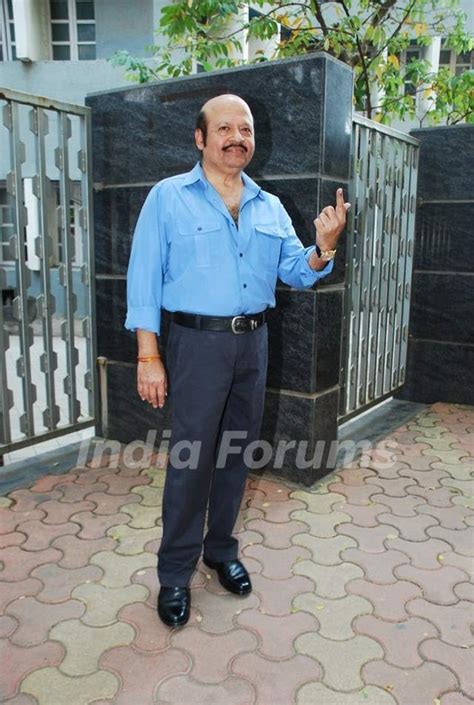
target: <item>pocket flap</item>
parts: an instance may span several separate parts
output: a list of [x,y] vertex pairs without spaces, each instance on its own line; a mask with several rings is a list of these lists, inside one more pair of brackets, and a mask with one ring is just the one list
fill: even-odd
[[285,238],[286,234],[284,230],[276,223],[268,223],[266,224],[255,224],[255,230],[262,234],[279,238]]

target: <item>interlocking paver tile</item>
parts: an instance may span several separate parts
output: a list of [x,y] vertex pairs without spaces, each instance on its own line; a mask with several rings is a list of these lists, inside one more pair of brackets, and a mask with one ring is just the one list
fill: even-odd
[[75,589],[72,594],[75,599],[80,600],[84,603],[87,609],[83,612],[81,619],[86,625],[95,627],[111,625],[118,620],[117,614],[122,607],[131,603],[145,601],[148,596],[148,591],[143,585],[129,585],[125,587],[112,589],[99,584],[82,584]]
[[148,485],[152,482],[150,477],[142,474],[131,476],[125,476],[121,474],[112,473],[101,475],[100,479],[101,483],[105,483],[108,487],[107,494],[116,495],[128,495],[131,491],[133,487]]
[[[400,473],[403,477],[410,477],[417,481],[419,487],[432,488],[441,488],[443,485],[441,481],[449,478],[449,474],[445,471],[438,469],[434,469],[423,471],[421,471],[408,466],[400,471]],[[407,493],[411,493],[416,488],[411,488]]]
[[451,450],[441,450],[433,449],[428,447],[428,448],[421,451],[423,455],[431,456],[435,459],[441,461],[445,465],[458,465],[462,458],[468,458],[468,451],[458,450],[453,449]]
[[427,534],[431,537],[438,538],[448,543],[452,547],[455,552],[464,556],[474,556],[474,527],[469,527],[462,530],[449,529],[438,526],[427,529]]
[[472,699],[467,697],[459,692],[450,692],[452,693],[447,693],[442,696],[440,701],[440,705],[471,705],[473,701]]
[[[245,528],[235,534],[238,541],[240,550],[247,546],[256,544],[263,543],[264,539],[264,536],[262,532],[257,530],[250,530],[250,528],[246,529]],[[269,522],[264,522],[272,526],[276,526],[283,530],[283,535],[284,533],[285,524],[276,524]],[[247,526],[251,523],[249,522]]]
[[415,517],[399,517],[390,513],[379,515],[378,520],[380,524],[389,527],[395,527],[402,538],[412,541],[424,541],[428,539],[426,529],[431,526],[438,525],[437,519],[432,516],[425,516],[419,515]]
[[388,461],[384,459],[384,462],[374,462],[374,460],[369,461],[368,466],[376,471],[376,476],[386,480],[394,479],[395,480],[405,476],[402,471],[410,467],[407,463],[394,458]]
[[335,566],[322,566],[310,560],[307,560],[297,563],[294,569],[295,574],[306,576],[315,582],[315,594],[332,599],[335,599],[346,595],[346,587],[347,583],[363,575],[362,569],[350,563],[345,563]]
[[73,482],[69,482],[56,485],[55,489],[59,491],[63,495],[58,498],[61,502],[74,503],[85,500],[87,497],[90,501],[94,501],[86,496],[96,492],[101,492],[107,489],[107,485],[102,482],[93,482],[80,484]]
[[139,503],[140,499],[137,495],[132,494],[122,495],[112,495],[105,492],[94,492],[88,495],[88,500],[92,502],[96,505],[93,511],[94,514],[99,515],[114,515],[120,512],[123,506],[135,503]]
[[291,613],[293,599],[298,595],[312,590],[314,586],[312,581],[302,576],[294,576],[290,579],[282,581],[274,581],[260,574],[256,574],[252,578],[253,589],[260,599],[260,608],[262,612],[272,615],[283,615]]
[[123,513],[119,513],[111,515],[98,515],[90,511],[74,513],[71,519],[82,527],[78,533],[78,537],[84,539],[95,539],[102,538],[110,527],[129,522],[130,518],[128,514]]
[[60,536],[73,535],[78,533],[80,527],[77,523],[69,522],[62,524],[52,524],[48,525],[41,521],[35,521],[23,522],[21,526],[21,531],[28,537],[26,542],[22,543],[22,548],[31,551],[37,551],[47,549],[52,543],[54,539]]
[[296,705],[398,705],[392,696],[384,690],[374,686],[367,686],[357,692],[346,693],[336,692],[321,683],[309,683],[302,686],[298,692],[296,698]]
[[436,698],[440,698],[443,693],[457,688],[457,679],[449,669],[442,665],[435,663],[426,663],[408,672],[381,661],[375,661],[363,666],[362,676],[367,683],[378,685],[382,688],[388,688],[398,703],[405,705],[424,704],[431,705],[436,703]]
[[18,627],[18,621],[9,615],[0,615],[0,639],[8,638]]
[[[363,486],[367,477],[375,477],[377,474],[373,469],[359,465],[354,465],[338,470],[336,474],[345,485]],[[337,492],[336,488],[335,492]]]
[[16,531],[14,531],[7,534],[0,534],[0,549],[10,546],[17,546],[23,544],[27,539],[26,534]]
[[[208,703],[214,705],[246,705],[253,702],[254,690],[248,681],[238,678],[230,677],[216,685],[212,685],[200,683],[184,676],[175,676],[165,681],[158,689],[155,703],[165,705],[184,705],[190,703],[197,705]],[[123,701],[120,705],[129,705],[129,701]]]
[[267,577],[274,579],[287,579],[291,577],[292,573],[292,569],[299,560],[303,560],[311,557],[310,552],[306,548],[294,546],[290,549],[283,550],[277,549],[272,549],[262,545],[254,545],[248,547],[243,550],[243,554],[260,562],[263,567],[262,574]]
[[463,571],[471,577],[471,581],[474,577],[474,563],[472,558],[466,557],[452,551],[450,546],[449,550],[440,555],[440,564],[445,565],[451,565],[458,568]]
[[284,523],[296,518],[292,513],[306,509],[305,508],[305,504],[299,500],[289,499],[285,502],[279,501],[269,501],[265,496],[260,502],[252,501],[251,508],[260,510],[264,512],[263,517],[265,520],[277,523]]
[[140,496],[140,503],[145,506],[156,507],[156,506],[161,507],[163,496],[163,488],[159,487],[151,486],[141,485],[132,488],[131,492]]
[[76,536],[61,536],[53,540],[52,546],[62,551],[63,557],[58,561],[58,565],[62,568],[71,569],[86,567],[89,563],[91,556],[99,552],[109,550],[113,550],[117,543],[112,538],[82,539]]
[[158,525],[158,520],[161,519],[161,509],[157,507],[146,507],[139,503],[130,503],[122,506],[121,511],[130,515],[131,519],[128,523],[132,528],[150,528]]
[[111,551],[105,551],[91,556],[91,563],[98,566],[102,569],[104,574],[100,582],[105,586],[115,588],[122,587],[130,584],[132,575],[137,571],[147,567],[156,566],[157,561],[157,557],[151,554],[146,553],[138,555],[128,556],[123,556]]
[[452,493],[449,488],[441,486],[442,487],[427,487],[416,486],[408,488],[408,493],[414,495],[424,498],[428,503],[424,505],[425,509],[428,507],[452,508],[451,498],[452,500]]
[[467,649],[449,645],[438,639],[430,639],[422,643],[419,650],[424,659],[444,664],[451,669],[455,674],[459,681],[461,689],[467,696],[474,700],[474,683],[472,670],[474,653],[474,648]]
[[20,693],[13,698],[3,701],[4,705],[38,705],[38,701],[30,695]]
[[145,549],[145,544],[162,536],[162,527],[154,527],[147,529],[135,529],[125,524],[119,524],[113,526],[106,531],[107,535],[118,542],[115,552],[124,555],[134,555],[143,553]]
[[111,472],[111,470],[108,466],[100,467],[93,468],[89,466],[85,468],[76,468],[77,476],[74,480],[77,484],[90,484],[88,483],[99,481],[102,476]]
[[355,505],[367,505],[372,501],[372,496],[375,495],[381,491],[382,487],[376,484],[368,485],[367,484],[361,485],[348,485],[344,483],[340,483],[336,485],[330,485],[330,489],[334,489],[334,491],[344,495],[346,498],[346,502]]
[[314,561],[323,565],[338,565],[345,560],[341,557],[343,549],[356,546],[356,541],[349,537],[340,534],[330,538],[321,538],[315,537],[309,534],[297,534],[292,539],[292,543],[307,548],[312,552]]
[[[303,532],[307,529],[306,525],[298,521],[291,521],[284,523],[277,523],[259,519],[254,519],[246,523],[247,528],[263,535],[263,544],[270,548],[279,549],[288,548],[292,546],[292,537],[299,533]],[[242,541],[242,548],[246,544]]]
[[441,485],[445,487],[451,488],[458,492],[463,494],[474,495],[474,480],[466,478],[461,480],[450,477],[452,476],[448,476],[440,481]]
[[315,632],[319,625],[317,620],[309,613],[302,611],[283,616],[265,614],[257,610],[247,610],[236,617],[236,623],[245,628],[251,630],[258,635],[260,643],[258,650],[262,656],[272,659],[287,659],[292,657],[295,653],[293,642],[298,636],[306,632]]
[[[387,539],[386,544],[389,548],[400,551],[409,557],[411,562],[415,567],[429,570],[439,568],[441,564],[437,556],[442,555],[451,550],[451,546],[444,541],[430,538],[424,541],[409,541],[400,537],[393,539]],[[433,529],[427,529],[428,532]]]
[[471,582],[461,582],[454,586],[453,589],[454,592],[457,597],[462,600],[466,600],[474,602],[474,584]]
[[328,599],[317,596],[310,592],[296,596],[293,602],[294,609],[310,612],[317,617],[319,624],[318,633],[323,637],[334,640],[343,640],[352,638],[355,634],[351,624],[357,616],[373,612],[373,607],[370,602],[359,596],[351,595],[337,599]]
[[147,588],[149,595],[146,601],[146,603],[155,608],[159,589],[159,585],[157,575],[157,568],[155,566],[138,570],[131,577],[131,584],[136,584],[141,585]]
[[[252,632],[246,629],[235,629],[231,632],[220,634],[208,634],[197,628],[193,627],[184,631],[179,631],[171,636],[170,641],[172,646],[187,652],[191,656],[193,664],[191,675],[199,681],[211,684],[217,684],[224,680],[228,674],[228,663],[238,654],[249,651],[254,651],[258,645],[258,640]],[[249,614],[247,610],[243,615]]]
[[399,551],[391,550],[385,550],[382,560],[378,554],[364,552],[357,548],[348,548],[342,554],[343,561],[348,561],[357,565],[363,569],[366,578],[374,582],[383,584],[395,582],[397,578],[394,574],[394,568],[404,563],[408,563],[409,559],[407,555]]
[[420,497],[412,495],[408,495],[402,498],[391,497],[384,494],[376,494],[372,496],[372,502],[382,504],[388,507],[394,515],[405,517],[412,517],[417,515],[416,508],[420,505],[426,504],[426,500]]
[[42,493],[47,493],[54,489],[59,484],[72,483],[78,476],[78,472],[70,472],[60,475],[47,475],[37,479],[31,488],[32,491]]
[[75,587],[81,584],[98,580],[102,577],[103,573],[97,566],[87,566],[83,568],[75,569],[64,569],[55,564],[47,564],[34,569],[30,575],[37,578],[43,583],[43,588],[36,596],[41,602],[53,603],[62,602],[70,598],[71,594]]
[[11,581],[20,581],[26,579],[34,569],[38,566],[56,561],[62,557],[61,551],[51,548],[38,551],[24,551],[21,546],[9,546],[0,550],[0,580],[8,582]]
[[295,644],[296,651],[301,654],[309,655],[320,663],[323,670],[321,681],[326,685],[337,690],[349,691],[362,688],[364,684],[360,677],[360,668],[366,663],[375,659],[383,658],[383,650],[377,642],[364,636],[355,636],[349,640],[339,641],[330,640],[318,634],[303,634],[296,639]]
[[13,504],[10,507],[11,511],[23,513],[31,511],[38,507],[39,504],[49,500],[59,499],[61,497],[61,493],[56,490],[44,493],[35,492],[30,489],[20,489],[10,492],[9,497],[13,500]]
[[415,480],[411,478],[401,477],[397,479],[385,479],[378,477],[374,478],[367,478],[367,485],[375,485],[377,490],[381,487],[385,496],[397,498],[402,498],[406,496],[410,487],[417,486]]
[[71,517],[81,512],[85,512],[94,509],[96,505],[92,502],[88,500],[84,500],[76,503],[67,503],[56,500],[48,500],[40,504],[38,507],[48,515],[42,520],[47,524],[63,524],[69,521],[76,521]]
[[455,603],[458,599],[453,591],[453,587],[458,583],[466,580],[468,576],[462,571],[457,568],[448,566],[443,566],[435,570],[423,570],[411,565],[401,565],[395,571],[397,577],[414,583],[420,586],[426,599],[437,604],[448,605]]
[[306,505],[305,509],[316,514],[325,514],[331,512],[337,503],[345,502],[345,496],[336,492],[333,492],[325,494],[314,494],[307,492],[298,490],[291,493],[290,498],[302,501]]
[[0,593],[0,612],[4,611],[4,610],[9,603],[19,598],[24,598],[28,596],[36,595],[43,587],[43,585],[40,580],[29,577],[24,580],[7,583],[2,583]]
[[192,605],[197,611],[199,615],[199,626],[206,631],[210,633],[221,633],[230,631],[234,626],[234,621],[236,616],[245,610],[257,608],[259,604],[259,599],[255,591],[243,598],[233,595],[226,591],[216,594],[207,589],[200,588],[191,591]]
[[384,542],[389,538],[393,538],[397,537],[399,532],[396,528],[380,525],[376,528],[362,527],[349,523],[341,524],[336,528],[338,533],[349,536],[355,539],[360,549],[368,553],[381,553],[385,551],[385,546]]
[[473,468],[472,463],[469,459],[465,458],[458,464],[446,464],[446,463],[433,460],[432,464],[432,468],[444,470],[449,473],[450,477],[455,480],[464,481],[472,479],[472,474]]
[[424,662],[420,656],[418,648],[421,642],[430,637],[438,637],[437,629],[429,622],[418,618],[410,618],[402,622],[389,622],[371,615],[366,615],[357,618],[353,625],[355,631],[375,640],[382,645],[386,661],[392,665],[402,668],[415,668]]
[[237,656],[231,664],[231,671],[238,676],[246,678],[252,685],[256,694],[254,705],[267,705],[272,702],[276,705],[293,703],[295,692],[302,683],[321,679],[321,667],[315,660],[299,654],[290,659],[282,661],[272,661],[265,659],[257,654],[249,653]]
[[460,601],[453,605],[447,606],[434,604],[422,598],[418,598],[407,602],[406,608],[409,613],[431,621],[438,629],[444,642],[456,646],[465,647],[474,645],[474,634],[471,628],[472,614],[472,605],[466,601]]
[[102,627],[92,627],[85,625],[79,620],[65,620],[52,628],[50,632],[50,638],[63,644],[66,651],[66,655],[60,666],[61,671],[67,675],[76,676],[91,674],[98,670],[98,660],[103,652],[116,646],[127,645],[133,640],[135,633],[131,626],[122,622]]
[[474,517],[474,513],[464,507],[457,507],[452,505],[448,507],[434,507],[426,505],[418,508],[419,512],[436,518],[441,526],[445,529],[466,529],[469,518]]
[[319,538],[327,538],[337,536],[337,532],[336,527],[340,524],[346,522],[351,518],[343,512],[333,511],[327,514],[318,514],[305,510],[300,510],[292,513],[292,518],[306,524],[309,529],[308,533]]
[[43,520],[47,513],[39,509],[37,509],[27,512],[15,512],[10,508],[0,507],[0,534],[8,534],[13,532],[16,530],[21,531],[21,526],[22,522],[36,520]]
[[20,625],[10,640],[20,646],[28,646],[40,643],[47,640],[49,631],[54,625],[68,619],[81,617],[86,607],[77,600],[69,600],[60,604],[48,605],[40,602],[33,597],[27,597],[23,599],[18,599],[8,605],[7,613],[14,616]]
[[382,513],[386,513],[387,509],[386,505],[375,503],[371,503],[368,505],[354,505],[347,502],[344,506],[344,511],[351,519],[354,524],[364,527],[374,527],[378,526],[377,520],[377,516]]
[[292,490],[282,483],[278,483],[259,477],[261,478],[250,478],[248,482],[248,490],[257,490],[260,492],[265,494],[267,501],[273,502],[282,501],[287,502],[292,491]]
[[422,593],[420,588],[412,583],[404,581],[400,581],[396,583],[381,585],[369,582],[363,579],[357,579],[347,585],[347,591],[353,594],[361,595],[370,601],[374,606],[374,615],[390,621],[405,621],[409,616],[405,609],[405,604],[410,600],[421,595]]
[[[191,666],[190,657],[182,651],[174,648],[155,653],[143,653],[124,647],[118,647],[108,651],[101,656],[100,663],[101,667],[111,671],[119,677],[121,682],[120,689],[113,701],[113,705],[151,705],[155,702],[162,703],[161,696],[154,701],[154,695],[160,683],[165,679],[167,685],[171,676],[188,672]],[[181,703],[194,702],[199,704],[199,700],[183,700],[183,691],[181,697]],[[168,702],[165,697],[163,702]]]
[[59,664],[64,654],[64,649],[60,644],[50,641],[44,643],[40,645],[25,648],[12,644],[7,638],[0,640],[0,662],[2,665],[2,679],[0,685],[0,699],[5,700],[14,696],[18,691],[18,687],[27,674],[44,665],[55,665]]
[[125,606],[119,611],[118,616],[119,620],[128,623],[134,628],[135,634],[132,645],[145,652],[150,651],[159,651],[164,649],[169,645],[170,629],[165,625],[161,621],[158,617],[157,611],[143,602],[136,601]]
[[39,669],[25,678],[21,685],[21,690],[34,696],[40,705],[88,705],[94,701],[99,693],[101,698],[113,697],[119,685],[118,679],[110,673],[105,671],[99,671],[90,675],[72,678],[64,674],[57,668],[48,667]]

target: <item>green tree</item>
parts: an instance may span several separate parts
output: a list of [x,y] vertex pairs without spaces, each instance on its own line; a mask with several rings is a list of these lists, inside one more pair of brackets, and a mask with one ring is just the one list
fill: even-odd
[[[443,47],[461,53],[470,52],[474,45],[473,38],[465,31],[466,15],[459,10],[459,0],[371,0],[335,0],[331,3],[314,0],[252,0],[251,5],[255,11],[249,16],[245,11],[247,4],[233,0],[176,0],[163,8],[157,33],[166,40],[163,46],[148,47],[153,62],[141,60],[124,51],[117,52],[111,59],[113,63],[124,67],[128,78],[142,83],[154,80],[192,74],[198,65],[201,70],[207,71],[241,65],[242,39],[274,40],[274,49],[270,55],[259,51],[251,63],[295,56],[311,52],[324,51],[350,65],[355,74],[354,95],[355,108],[373,119],[389,124],[393,118],[418,118],[422,124],[426,118],[435,123],[446,119],[449,124],[463,121],[474,122],[474,74],[471,70],[455,77],[446,67],[434,74],[427,61],[417,58],[401,63],[402,52],[414,45],[427,46],[435,35],[444,37]],[[416,115],[416,96],[420,92],[429,108],[423,115]]]

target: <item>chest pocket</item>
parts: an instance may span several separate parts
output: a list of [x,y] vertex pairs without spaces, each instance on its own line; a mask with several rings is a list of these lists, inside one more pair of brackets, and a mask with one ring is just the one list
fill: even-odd
[[276,270],[279,264],[281,249],[283,241],[286,237],[286,233],[280,226],[275,223],[269,223],[265,224],[254,224],[255,235],[255,239],[261,265],[267,269]]
[[178,244],[183,256],[192,257],[196,267],[208,267],[217,265],[219,257],[219,246],[221,242],[221,225],[216,221],[201,221],[197,220],[194,224],[178,224]]

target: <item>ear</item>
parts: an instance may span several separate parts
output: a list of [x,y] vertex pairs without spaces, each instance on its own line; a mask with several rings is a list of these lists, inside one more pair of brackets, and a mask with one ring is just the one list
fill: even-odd
[[196,128],[195,131],[195,142],[198,149],[202,151],[204,146],[204,142],[202,130],[200,128]]

